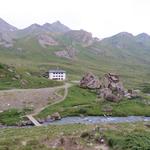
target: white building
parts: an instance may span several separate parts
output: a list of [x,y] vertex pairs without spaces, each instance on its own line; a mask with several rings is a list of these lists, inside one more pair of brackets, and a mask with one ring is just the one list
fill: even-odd
[[52,80],[61,80],[59,81],[64,80],[66,79],[66,71],[57,69],[58,70],[49,70],[49,79]]

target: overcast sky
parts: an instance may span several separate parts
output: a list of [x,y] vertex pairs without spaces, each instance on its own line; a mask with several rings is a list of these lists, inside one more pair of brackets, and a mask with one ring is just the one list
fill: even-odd
[[96,36],[100,38],[110,36],[119,32],[125,31],[130,32],[134,34],[137,34],[142,32],[146,32],[150,34],[150,0],[0,0],[0,17],[7,21],[9,23],[19,28],[24,28],[34,23],[45,24],[43,23],[47,22],[51,23],[58,20],[73,29],[84,29],[92,33]]

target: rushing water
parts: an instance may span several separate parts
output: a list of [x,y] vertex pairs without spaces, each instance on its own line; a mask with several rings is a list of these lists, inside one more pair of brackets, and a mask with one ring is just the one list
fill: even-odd
[[[74,116],[72,117],[67,117],[60,119],[62,120],[52,121],[47,121],[42,124],[43,125],[47,126],[48,125],[58,125],[75,124],[96,124],[113,123],[124,123],[141,122],[146,122],[150,121],[150,117],[136,116],[120,117],[108,117],[98,116],[94,116],[80,117]],[[0,128],[19,128],[21,127],[15,126],[0,126]],[[34,127],[30,125],[31,126],[27,125],[29,126],[22,126],[27,128]]]
[[94,124],[109,123],[118,123],[133,122],[141,122],[150,121],[150,117],[137,116],[121,117],[110,117],[94,116],[89,116],[85,117],[66,117],[61,119],[61,120],[45,122],[44,125],[58,125],[73,124],[78,124],[76,123],[85,124]]

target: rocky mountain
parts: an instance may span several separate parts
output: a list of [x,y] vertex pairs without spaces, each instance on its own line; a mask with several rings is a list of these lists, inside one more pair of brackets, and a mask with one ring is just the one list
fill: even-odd
[[[4,20],[0,19],[0,62],[4,63],[13,64],[16,66],[22,66],[26,68],[30,68],[29,62],[37,70],[40,68],[44,68],[48,69],[58,66],[67,70],[71,75],[80,74],[87,70],[96,72],[99,71],[103,72],[107,70],[107,72],[114,70],[120,72],[131,79],[131,77],[143,76],[145,79],[149,79],[150,69],[150,37],[147,33],[142,33],[136,36],[126,32],[122,32],[110,37],[100,40],[98,38],[94,38],[91,33],[84,30],[73,30],[58,21],[53,23],[47,23],[43,25],[34,24],[24,29],[18,29],[8,24]],[[138,80],[138,82],[142,80]]]
[[64,33],[70,31],[71,29],[63,24],[59,21],[55,21],[57,22],[51,23],[53,24],[47,23],[42,26],[47,30],[51,32],[57,32]]
[[0,32],[10,32],[18,30],[17,29],[17,28],[7,23],[7,22],[0,18]]
[[21,30],[17,30],[16,33],[16,37],[21,38],[21,37],[32,36],[36,36],[41,34],[54,33],[64,33],[68,31],[70,31],[70,29],[66,26],[61,23],[61,22],[58,21],[51,24],[49,23],[45,23],[44,25],[35,24],[37,23],[30,25],[30,26],[26,28]]
[[0,45],[4,46],[5,47],[9,47],[7,48],[12,47],[13,43],[13,37],[14,39],[13,32],[18,30],[17,29],[17,28],[7,23],[7,22],[0,18]]
[[37,24],[33,24],[28,27],[24,29],[20,30],[18,30],[14,33],[16,38],[20,38],[29,36],[33,36],[38,35],[44,33],[46,33],[46,31],[41,25]]
[[112,46],[117,48],[124,49],[130,49],[132,48],[136,49],[143,48],[141,49],[146,48],[146,46],[149,49],[150,48],[148,44],[150,41],[150,36],[148,34],[144,33],[139,34],[136,36],[134,36],[130,33],[124,32],[120,32],[122,33],[119,33],[111,37],[103,39],[101,42],[102,43],[104,43]]
[[75,41],[79,43],[81,43],[86,46],[88,46],[92,44],[94,40],[94,37],[93,39],[92,34],[86,31],[82,30],[71,30],[67,32],[66,31],[66,35],[65,33],[66,37],[67,37],[73,41]]
[[135,37],[137,42],[141,44],[142,46],[145,45],[143,46],[148,46],[149,48],[150,44],[150,36],[149,35],[145,33],[140,33],[142,34],[139,34]]

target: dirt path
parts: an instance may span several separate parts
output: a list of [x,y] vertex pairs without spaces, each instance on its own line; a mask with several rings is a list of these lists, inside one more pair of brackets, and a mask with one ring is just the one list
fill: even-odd
[[9,109],[14,108],[18,109],[27,108],[31,108],[35,111],[33,112],[39,112],[40,109],[45,107],[46,106],[51,103],[54,103],[61,100],[59,99],[62,99],[62,96],[59,96],[57,93],[59,90],[64,88],[65,89],[71,86],[70,85],[69,83],[64,84],[66,85],[61,86],[48,88],[34,89],[20,89],[6,90],[0,91],[0,111],[8,110]]
[[62,87],[56,87],[56,89],[64,88],[64,96],[58,100],[51,104],[38,109],[35,109],[37,110],[33,113],[29,115],[27,115],[27,117],[31,122],[32,120],[32,123],[36,126],[41,126],[41,124],[33,117],[39,113],[47,107],[50,107],[48,106],[53,105],[61,102],[61,101],[65,100],[68,94],[68,89],[71,85],[72,84],[67,83]]
[[41,112],[43,110],[47,107],[50,107],[48,106],[53,105],[59,103],[64,100],[65,100],[68,94],[68,88],[72,86],[72,84],[68,83],[64,84],[66,85],[60,87],[56,87],[56,89],[63,89],[64,87],[64,93],[63,97],[61,97],[57,94],[55,94],[61,98],[58,99],[52,103],[43,107],[42,107],[38,109],[35,109],[37,110],[33,112],[35,113],[31,114],[34,116]]
[[[31,89],[20,89],[6,90],[0,91],[0,111],[8,110],[9,109],[14,108],[18,109],[27,108],[32,108],[33,110],[32,114],[27,115],[27,118],[31,120],[36,126],[41,126],[33,116],[36,115],[48,106],[53,105],[62,101],[65,100],[65,99],[68,94],[68,88],[73,85],[69,83],[65,83],[65,85],[61,86],[53,87],[49,88]],[[60,89],[64,89],[64,95],[62,96],[57,94],[57,93]]]

